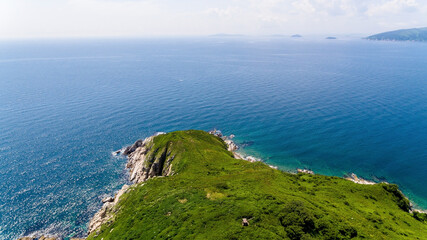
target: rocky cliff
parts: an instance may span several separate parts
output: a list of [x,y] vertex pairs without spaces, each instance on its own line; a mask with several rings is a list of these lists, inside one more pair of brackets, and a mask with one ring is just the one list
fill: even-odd
[[[151,178],[159,176],[168,176],[173,174],[172,167],[172,162],[174,159],[174,155],[171,155],[170,149],[167,146],[163,148],[157,148],[153,149],[154,145],[153,141],[154,137],[165,133],[158,133],[143,140],[137,140],[133,145],[126,147],[121,153],[127,157],[128,161],[126,166],[129,170],[129,180],[134,184],[139,184]],[[116,206],[121,196],[128,191],[131,190],[131,186],[125,184],[114,197],[103,199],[103,206],[93,217],[90,221],[88,227],[88,234],[95,232],[100,228],[102,224],[108,223],[114,220],[114,214],[119,210]]]
[[[91,219],[88,229],[88,240],[129,239],[309,239],[422,239],[427,233],[427,214],[412,210],[408,200],[399,190],[397,185],[380,183],[378,184],[368,183],[354,174],[350,175],[351,182],[342,178],[317,175],[307,169],[299,169],[297,173],[288,173],[277,170],[253,157],[240,155],[235,152],[239,147],[231,140],[233,136],[222,136],[221,132],[215,130],[209,134],[203,131],[189,130],[165,134],[161,133],[136,142],[130,146],[114,153],[125,155],[128,159],[129,179],[133,184],[123,186],[114,197],[103,198],[103,206]],[[41,238],[21,238],[27,240],[39,239]],[[47,240],[56,238],[42,237]]]
[[125,187],[113,198],[106,198],[104,205],[91,222],[89,240],[130,239],[318,239],[422,239],[427,233],[425,213],[411,212],[409,202],[394,184],[357,184],[342,178],[310,174],[309,170],[292,174],[273,169],[262,162],[241,157],[248,161],[243,161],[230,151],[237,149],[229,139],[219,134],[208,134],[203,131],[190,130],[174,132],[138,141],[122,151],[128,158],[129,177],[135,184]]
[[161,149],[158,148],[151,151],[153,147],[153,138],[158,135],[149,137],[144,140],[139,140],[132,145],[126,148],[123,154],[128,157],[128,162],[126,167],[129,169],[130,175],[130,180],[134,183],[138,183],[143,182],[150,178],[157,176],[168,176],[173,174],[172,169],[172,162],[174,158],[174,155],[171,155],[167,145],[165,148]]

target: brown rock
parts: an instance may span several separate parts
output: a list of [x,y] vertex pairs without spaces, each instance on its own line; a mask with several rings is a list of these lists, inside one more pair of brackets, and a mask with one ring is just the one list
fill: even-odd
[[41,240],[56,240],[56,238],[54,237],[50,237],[42,236],[38,239]]
[[103,199],[102,200],[103,203],[109,202],[113,202],[114,200],[114,198],[112,197],[107,197]]
[[[129,180],[136,184],[143,182],[150,178],[173,175],[172,165],[175,155],[173,155],[165,149],[161,152],[156,152],[151,157],[150,152],[153,142],[154,137],[165,133],[160,132],[143,140],[138,140],[132,145],[126,148],[123,153],[129,159],[125,168],[128,168],[130,173]],[[104,204],[100,210],[93,216],[89,223],[88,230],[88,234],[96,232],[100,229],[101,225],[113,221],[114,214],[118,211],[115,207],[120,198],[125,192],[129,190],[129,185],[124,185],[114,198],[109,197],[102,200]]]
[[105,202],[102,207],[92,218],[89,223],[88,230],[88,234],[92,234],[91,233],[96,231],[100,228],[102,224],[106,223],[112,219],[114,214],[114,208],[122,195],[129,190],[129,186],[127,185],[123,185],[122,189],[119,190],[115,197],[114,197],[112,202]]
[[228,148],[227,150],[233,152],[237,150],[238,150],[238,146],[231,140],[225,140],[224,142],[227,144]]

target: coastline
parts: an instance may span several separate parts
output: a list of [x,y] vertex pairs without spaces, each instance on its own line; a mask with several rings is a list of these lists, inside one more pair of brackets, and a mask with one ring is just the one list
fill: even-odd
[[[168,170],[162,172],[156,171],[156,165],[155,165],[148,169],[143,165],[146,159],[146,153],[150,150],[154,137],[167,133],[164,132],[158,132],[144,139],[137,140],[134,144],[112,152],[113,155],[121,155],[126,156],[127,160],[126,168],[129,170],[129,181],[133,183],[130,185],[125,184],[113,197],[106,197],[102,200],[103,204],[100,210],[96,212],[89,222],[87,235],[94,233],[98,235],[101,225],[112,220],[115,212],[118,210],[116,207],[122,195],[128,191],[132,191],[133,187],[139,184],[143,185],[146,180],[157,177],[169,176],[175,174],[171,170],[172,164],[167,164],[166,169]],[[252,162],[264,162],[260,159],[252,156],[235,152],[239,149],[239,146],[233,141],[234,135],[224,136],[221,131],[215,129],[207,133],[221,138],[227,146],[227,150],[233,153],[234,158]],[[168,159],[164,159],[166,163],[170,163],[174,159],[174,155]],[[267,165],[272,168],[277,170],[277,166]]]
[[[299,174],[297,173],[306,174],[310,174],[315,175],[316,173],[309,169],[304,168],[300,169],[301,168],[296,168],[296,172],[292,171],[281,170],[276,166],[265,163],[262,159],[254,157],[249,155],[245,155],[237,152],[235,152],[241,148],[232,140],[235,136],[234,134],[228,135],[230,136],[223,135],[221,131],[215,129],[207,132],[218,137],[224,140],[228,147],[227,149],[231,152],[236,159],[240,159],[251,162],[258,162],[256,161],[262,162],[272,168],[292,174]],[[376,182],[371,180],[364,179],[351,172],[349,174],[342,176],[336,176],[350,181],[351,181],[357,184],[368,185],[373,185],[381,183],[390,184],[385,181],[380,181]],[[414,203],[400,190],[399,190],[406,198],[410,203],[411,208],[410,211],[411,213],[415,212],[422,213],[427,213],[427,209],[422,209],[414,208]]]
[[[101,225],[111,220],[114,213],[117,211],[116,206],[121,196],[128,191],[132,191],[132,187],[142,183],[151,178],[167,176],[173,175],[174,173],[170,171],[172,165],[167,165],[167,171],[161,173],[155,172],[155,168],[144,169],[143,163],[145,160],[145,154],[149,149],[154,137],[166,133],[162,132],[158,132],[153,135],[142,140],[138,140],[133,144],[112,153],[115,154],[121,154],[127,157],[128,161],[126,167],[129,171],[129,179],[132,183],[132,185],[125,185],[112,197],[104,198],[102,207],[89,222],[88,235],[98,231]],[[267,164],[262,159],[236,152],[241,148],[232,140],[235,136],[234,134],[228,135],[230,136],[223,135],[221,131],[215,129],[207,132],[210,134],[221,138],[227,146],[227,150],[233,153],[234,158],[252,162],[262,162],[270,167],[274,169],[278,169],[278,167]],[[359,177],[354,173],[351,173],[347,176],[343,176],[342,178],[353,182],[357,184],[368,185],[383,183],[389,184],[386,182],[376,182],[367,180]],[[296,169],[296,172],[284,171],[291,174],[316,174],[312,170],[306,169]],[[424,210],[411,208],[410,212],[426,213],[427,210]],[[167,162],[173,160],[174,156],[172,156]],[[408,200],[410,199],[405,196]]]
[[[132,190],[136,185],[143,186],[145,181],[151,178],[169,176],[176,174],[171,171],[172,164],[168,164],[173,160],[174,156],[172,156],[165,160],[166,164],[166,171],[161,171],[159,172],[155,165],[147,169],[144,165],[146,154],[151,147],[154,137],[167,133],[163,132],[158,132],[142,140],[138,140],[133,144],[118,150],[112,152],[113,155],[121,155],[126,156],[127,160],[126,169],[129,169],[129,180],[132,184],[124,184],[120,190],[112,196],[104,197],[102,200],[103,205],[93,216],[89,222],[87,236],[94,233],[97,235],[101,226],[114,220],[114,214],[120,209],[116,207],[122,195]],[[261,162],[274,169],[278,169],[278,167],[267,164],[262,159],[236,152],[241,148],[233,141],[234,133],[229,136],[222,135],[221,131],[214,129],[216,130],[209,131],[208,133],[221,138],[227,146],[227,150],[231,152],[236,159],[252,162]],[[367,180],[359,177],[354,173],[350,173],[348,176],[340,177],[358,184],[371,185],[382,183],[389,184],[386,182],[376,182]],[[17,240],[58,240],[63,238],[41,236],[39,237],[22,237]],[[312,170],[306,169],[298,169],[297,167],[296,172],[288,171],[283,171],[292,174],[308,174],[317,175]],[[427,210],[423,210],[411,208],[409,212],[427,213]],[[72,238],[69,240],[83,240],[86,238]],[[410,199],[405,196],[408,200]]]

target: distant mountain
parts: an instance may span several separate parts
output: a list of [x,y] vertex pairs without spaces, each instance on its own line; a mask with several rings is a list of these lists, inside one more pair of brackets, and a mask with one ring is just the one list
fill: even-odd
[[294,38],[298,38],[303,37],[301,35],[297,34],[290,36]]
[[427,41],[427,27],[425,28],[420,28],[404,29],[393,31],[386,32],[370,36],[365,39],[372,40],[379,40],[400,41]]
[[326,39],[331,40],[338,39],[335,37],[326,37]]

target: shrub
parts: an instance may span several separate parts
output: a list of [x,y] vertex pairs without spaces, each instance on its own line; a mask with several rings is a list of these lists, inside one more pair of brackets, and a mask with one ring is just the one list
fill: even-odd
[[299,201],[293,201],[287,205],[284,209],[282,213],[283,214],[280,220],[281,223],[287,233],[288,237],[292,239],[300,239],[305,234],[310,234],[314,233],[315,227],[315,219],[312,213],[304,206],[303,202]]
[[413,213],[413,217],[419,221],[423,222],[427,222],[427,215],[426,213],[422,213],[414,211]]
[[399,187],[395,184],[383,184],[383,188],[388,192],[392,193],[398,206],[403,210],[407,212],[411,209],[410,203],[408,199],[406,198],[398,188]]

